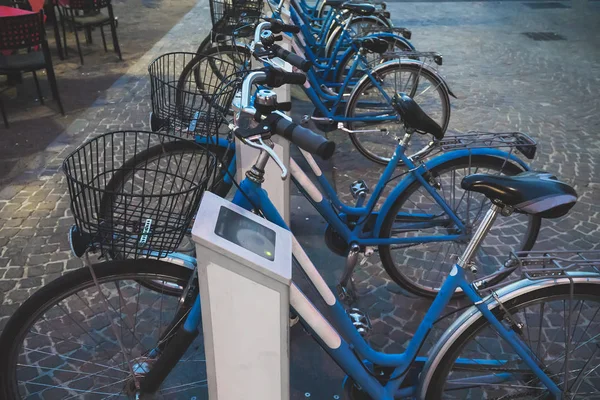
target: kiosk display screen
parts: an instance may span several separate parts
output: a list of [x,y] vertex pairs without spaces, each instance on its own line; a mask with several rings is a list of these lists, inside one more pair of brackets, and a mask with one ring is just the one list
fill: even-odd
[[275,251],[275,243],[276,233],[272,230],[226,207],[221,206],[215,228],[215,234],[270,261],[274,261]]

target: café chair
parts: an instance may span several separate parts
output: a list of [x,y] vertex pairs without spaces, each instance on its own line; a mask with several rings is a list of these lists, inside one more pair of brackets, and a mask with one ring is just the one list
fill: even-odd
[[[43,22],[43,12],[0,18],[0,75],[11,75],[32,72],[41,105],[45,103],[43,97],[36,72],[45,68],[53,97],[57,102],[61,115],[65,114],[58,90],[56,78],[49,49]],[[8,123],[3,105],[0,103],[0,111],[2,112],[5,124],[8,128]]]
[[[61,15],[65,17],[75,34],[76,42],[81,64],[83,65],[84,61],[79,38],[78,30],[81,29],[85,32],[86,41],[91,44],[91,29],[98,27],[100,30],[105,52],[107,51],[106,40],[104,30],[105,25],[110,27],[114,50],[117,54],[120,60],[122,60],[121,52],[116,31],[117,27],[117,20],[114,15],[111,0],[59,0],[59,4],[62,9]],[[64,49],[65,55],[67,55],[66,39],[65,38]],[[106,9],[106,14],[101,10]]]

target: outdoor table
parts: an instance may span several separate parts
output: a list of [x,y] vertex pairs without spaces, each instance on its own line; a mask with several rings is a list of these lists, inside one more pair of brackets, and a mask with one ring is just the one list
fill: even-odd
[[36,13],[33,11],[24,10],[20,9],[6,6],[0,6],[0,17],[8,17],[24,15]]

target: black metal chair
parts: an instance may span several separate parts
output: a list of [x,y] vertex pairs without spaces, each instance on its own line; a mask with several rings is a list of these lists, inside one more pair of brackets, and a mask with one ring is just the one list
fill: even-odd
[[[58,25],[59,21],[55,11],[56,4],[56,0],[45,0],[44,11],[47,18],[52,22],[55,42],[57,48],[57,52],[61,61],[64,57],[62,47],[62,42],[60,34],[60,30]],[[8,6],[26,10],[31,10],[32,8],[28,0],[0,0],[0,6]],[[46,25],[48,22],[46,19]]]
[[[92,43],[91,30],[97,26],[100,30],[105,52],[107,51],[106,40],[103,27],[110,26],[114,49],[121,61],[122,57],[116,30],[117,24],[112,7],[111,0],[60,0],[61,14],[69,23],[75,34],[76,42],[81,64],[84,64],[83,56],[79,38],[78,29],[83,29],[88,43]],[[65,32],[63,24],[64,51],[65,55],[68,55]],[[108,16],[102,12],[103,8],[107,10]]]
[[[43,69],[46,70],[53,97],[57,102],[61,115],[65,114],[59,95],[56,78],[49,49],[43,22],[43,12],[19,16],[5,17],[0,18],[0,64],[0,75],[12,75],[27,72],[32,72],[41,105],[44,102],[36,71]],[[8,128],[8,123],[3,105],[0,103],[0,111],[2,112],[5,124]],[[23,49],[27,49],[26,53],[18,52]],[[3,54],[7,51],[11,51],[11,54]]]

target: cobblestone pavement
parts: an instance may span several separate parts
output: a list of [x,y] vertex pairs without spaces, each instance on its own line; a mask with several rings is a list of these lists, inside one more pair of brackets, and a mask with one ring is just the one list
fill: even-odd
[[[463,2],[449,3],[412,2],[389,4],[397,26],[404,26],[413,30],[413,42],[419,50],[438,50],[445,55],[441,71],[459,98],[453,100],[450,130],[462,132],[474,129],[494,131],[518,130],[530,133],[539,142],[538,153],[532,166],[552,172],[575,185],[580,196],[580,202],[566,218],[544,222],[536,247],[540,249],[570,248],[594,249],[599,238],[600,208],[595,200],[600,193],[600,171],[595,163],[600,150],[597,138],[600,127],[600,101],[597,95],[600,88],[600,34],[600,3],[591,2],[583,11],[574,2],[572,8],[534,10],[520,2]],[[0,330],[18,306],[36,289],[68,270],[82,266],[80,261],[70,256],[66,233],[72,223],[64,179],[59,169],[65,156],[88,137],[116,129],[140,129],[145,127],[149,108],[149,89],[145,68],[153,58],[167,51],[192,50],[204,35],[208,12],[207,5],[199,4],[96,103],[83,118],[76,121],[45,152],[46,162],[44,167],[34,171],[24,171],[21,177],[0,193]],[[407,294],[391,281],[375,255],[360,266],[356,274],[357,287],[362,294],[359,304],[373,319],[373,333],[370,340],[375,347],[390,352],[401,350],[412,335],[430,302]],[[340,145],[334,163],[335,182],[342,198],[352,204],[347,190],[349,183],[356,179],[365,179],[372,188],[382,170],[360,156],[341,133],[330,134]],[[335,284],[342,271],[343,259],[332,255],[324,248],[321,233],[325,226],[314,213],[295,213],[294,229],[316,257],[317,265],[326,264],[324,275],[330,284]],[[566,41],[534,42],[520,33],[537,31],[555,32],[564,36]],[[306,203],[298,203],[304,211]]]
[[66,182],[60,167],[65,157],[88,138],[103,133],[118,130],[142,130],[146,128],[150,109],[149,82],[147,78],[147,66],[155,58],[163,53],[175,51],[193,51],[205,36],[209,25],[208,2],[201,2],[189,13],[121,78],[97,100],[85,115],[77,120],[46,149],[43,155],[46,163],[39,169],[26,171],[10,185],[0,191],[0,245],[2,249],[0,256],[0,330],[4,325],[7,318],[36,289],[68,270],[81,267],[81,262],[71,256],[66,234],[73,221],[70,215]]

